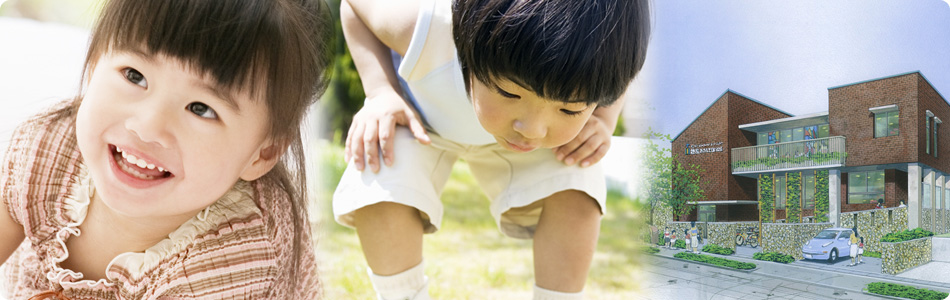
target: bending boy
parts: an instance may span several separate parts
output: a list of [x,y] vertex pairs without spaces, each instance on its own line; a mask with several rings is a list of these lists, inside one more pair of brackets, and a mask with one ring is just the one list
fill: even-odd
[[[355,115],[346,140],[346,157],[349,164],[334,195],[333,207],[337,222],[356,228],[371,272],[371,279],[380,299],[427,299],[427,281],[422,271],[422,235],[437,231],[443,214],[439,195],[456,160],[464,159],[491,202],[491,212],[502,232],[511,237],[533,239],[536,278],[535,297],[573,299],[581,296],[598,236],[600,219],[605,209],[605,179],[597,163],[606,152],[621,109],[623,92],[643,65],[649,32],[649,12],[647,1],[611,0],[582,1],[456,0],[389,1],[375,0],[342,1],[341,15],[344,31],[367,96],[364,107]],[[404,58],[395,67],[390,50]]]

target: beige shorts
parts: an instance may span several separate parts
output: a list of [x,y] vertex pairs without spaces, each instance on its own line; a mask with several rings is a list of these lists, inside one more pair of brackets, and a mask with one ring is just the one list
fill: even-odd
[[605,176],[599,164],[595,164],[586,168],[565,165],[557,160],[550,149],[541,149],[526,153],[518,153],[507,150],[497,144],[474,146],[451,142],[433,134],[429,135],[432,141],[430,145],[424,145],[416,141],[408,129],[398,126],[394,138],[394,158],[392,167],[382,165],[378,173],[373,173],[368,167],[361,173],[351,162],[347,167],[333,196],[333,212],[338,223],[350,227],[354,224],[353,212],[360,208],[382,202],[394,202],[417,208],[420,212],[425,227],[423,232],[432,233],[438,230],[443,216],[443,207],[440,195],[456,161],[461,158],[467,162],[474,177],[490,200],[490,210],[500,230],[506,235],[517,238],[531,238],[539,220],[543,204],[540,200],[560,191],[577,190],[585,193],[597,201],[603,214],[605,210],[606,188]]

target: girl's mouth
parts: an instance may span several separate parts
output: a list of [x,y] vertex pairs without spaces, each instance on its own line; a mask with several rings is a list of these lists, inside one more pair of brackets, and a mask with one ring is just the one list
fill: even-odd
[[136,179],[143,180],[151,180],[164,179],[172,177],[174,175],[160,166],[156,166],[154,163],[125,152],[121,149],[114,145],[109,145],[113,160],[118,170],[127,175]]

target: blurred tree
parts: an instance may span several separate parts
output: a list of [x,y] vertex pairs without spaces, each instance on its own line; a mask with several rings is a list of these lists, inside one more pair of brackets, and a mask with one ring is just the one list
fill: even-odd
[[[325,124],[324,131],[321,135],[325,137],[332,137],[337,136],[344,137],[354,115],[362,106],[365,97],[360,79],[345,41],[340,20],[340,0],[327,0],[332,15],[334,19],[334,34],[331,42],[331,46],[334,52],[334,63],[330,72],[330,81],[328,89],[320,101],[321,111],[323,112],[322,119]],[[344,139],[335,138],[336,141],[343,141]]]

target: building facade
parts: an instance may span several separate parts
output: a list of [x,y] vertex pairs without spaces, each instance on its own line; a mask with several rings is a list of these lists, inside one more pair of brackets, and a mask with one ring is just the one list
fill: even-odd
[[943,120],[950,120],[950,105],[919,71],[828,88],[828,111],[795,116],[730,90],[716,100],[672,141],[672,150],[676,160],[683,164],[696,166],[703,170],[704,198],[691,201],[697,208],[681,220],[718,221],[751,221],[766,218],[776,221],[808,220],[819,215],[838,225],[840,213],[872,209],[880,202],[887,207],[908,206],[908,227],[944,232],[950,221],[946,217],[950,201],[950,132],[942,127]]

